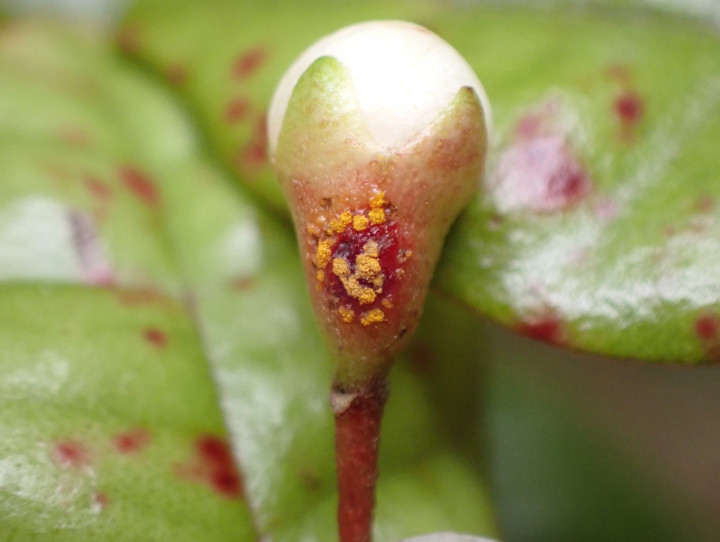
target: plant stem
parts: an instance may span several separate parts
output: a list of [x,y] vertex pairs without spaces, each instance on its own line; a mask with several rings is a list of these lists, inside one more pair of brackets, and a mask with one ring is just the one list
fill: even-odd
[[387,379],[381,378],[349,391],[342,388],[337,382],[332,385],[331,404],[334,413],[336,432],[336,458],[339,496],[338,517],[340,542],[371,542],[376,483],[381,419],[388,394]]

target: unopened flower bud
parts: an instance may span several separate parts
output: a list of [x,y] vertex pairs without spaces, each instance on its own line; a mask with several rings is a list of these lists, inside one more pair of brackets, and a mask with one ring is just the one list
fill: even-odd
[[385,374],[393,357],[414,331],[419,319],[428,286],[448,228],[475,192],[483,172],[487,146],[489,108],[485,92],[470,67],[452,47],[426,29],[410,23],[389,21],[356,24],[321,40],[300,56],[283,78],[273,98],[269,114],[269,144],[276,171],[290,204],[316,315],[337,359],[336,379],[350,387]]

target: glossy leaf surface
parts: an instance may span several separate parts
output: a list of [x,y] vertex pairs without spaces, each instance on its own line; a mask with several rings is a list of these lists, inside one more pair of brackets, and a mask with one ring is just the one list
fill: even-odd
[[[292,232],[286,222],[258,209],[204,153],[193,126],[169,92],[118,55],[105,34],[58,24],[8,22],[0,30],[0,313],[0,425],[5,436],[0,444],[0,540],[253,540],[260,534],[278,540],[334,540],[336,531],[332,417],[329,410],[330,365],[312,319]],[[437,530],[493,533],[493,523],[477,468],[460,449],[474,446],[466,428],[451,434],[440,429],[445,413],[432,410],[418,372],[405,367],[396,377],[384,436],[377,539],[391,540]],[[458,344],[457,334],[473,325],[461,315],[454,327],[428,325],[447,347],[433,354],[475,357],[475,340]],[[455,378],[446,368],[431,368],[441,383]],[[462,383],[469,399],[477,398],[472,377]],[[440,303],[427,316],[447,320]]]
[[[717,360],[720,341],[720,283],[714,277],[720,255],[716,200],[720,191],[720,159],[714,149],[720,135],[720,43],[716,29],[719,14],[714,7],[645,1],[557,2],[538,10],[526,1],[510,2],[499,10],[493,2],[473,2],[444,8],[433,2],[382,6],[369,2],[345,6],[324,2],[260,5],[219,2],[209,11],[188,2],[175,3],[178,19],[194,21],[187,32],[175,33],[178,24],[161,2],[144,3],[134,12],[121,35],[121,44],[161,72],[184,74],[175,82],[209,131],[212,142],[249,188],[277,207],[276,189],[264,156],[261,117],[277,79],[298,52],[319,37],[353,20],[401,17],[423,23],[449,41],[467,58],[482,80],[493,104],[495,124],[494,146],[482,192],[454,230],[435,282],[439,289],[526,335],[565,347],[610,355],[658,361],[704,362]],[[238,24],[243,19],[262,21],[257,27]],[[677,16],[685,13],[701,17],[693,20]]]

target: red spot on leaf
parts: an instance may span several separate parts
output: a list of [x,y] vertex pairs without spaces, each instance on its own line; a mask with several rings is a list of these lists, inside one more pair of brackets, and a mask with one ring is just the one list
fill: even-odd
[[242,480],[236,468],[230,447],[226,440],[213,435],[202,435],[195,441],[195,455],[188,463],[178,466],[176,470],[178,476],[202,483],[224,498],[235,499],[242,497]]
[[716,207],[716,203],[715,198],[709,195],[700,195],[695,201],[693,206],[696,211],[703,214],[712,213]]
[[75,441],[69,440],[58,441],[54,446],[53,455],[55,460],[61,467],[68,468],[79,468],[89,464],[89,454],[83,445]]
[[546,316],[536,320],[531,320],[519,323],[516,327],[517,331],[522,334],[533,339],[557,345],[563,345],[565,341],[563,326],[560,320],[551,316]]
[[196,440],[196,448],[199,455],[206,464],[226,468],[234,464],[232,453],[226,441],[215,436],[211,435],[203,435]]
[[105,492],[100,491],[96,491],[93,497],[95,503],[101,510],[106,508],[109,504],[109,500]]
[[112,441],[115,448],[119,453],[126,454],[132,454],[141,452],[150,444],[151,438],[150,434],[145,428],[136,428],[118,434],[113,437]]
[[133,195],[142,201],[147,205],[152,207],[158,205],[160,201],[160,197],[157,189],[153,181],[143,172],[131,166],[125,166],[120,169],[119,174],[124,185]]
[[244,276],[239,278],[235,279],[231,282],[231,286],[235,289],[241,291],[246,291],[252,289],[255,283],[255,277],[251,276]]
[[241,147],[236,158],[236,164],[241,174],[250,174],[258,169],[257,168],[267,163],[268,156],[267,145],[267,129],[265,115],[263,114],[256,118],[256,120],[250,141]]
[[219,494],[228,498],[240,498],[242,495],[242,486],[240,478],[233,468],[233,470],[217,470],[210,473],[210,485]]
[[579,202],[591,190],[591,182],[586,171],[574,154],[565,137],[558,135],[541,135],[534,137],[521,139],[504,151],[500,157],[497,168],[488,180],[488,184],[500,209],[504,211],[526,209],[541,212],[549,212],[563,209]]
[[250,109],[250,101],[246,98],[235,98],[228,103],[225,109],[224,118],[228,124],[234,124],[246,119]]
[[718,331],[720,328],[720,322],[717,316],[713,314],[702,314],[695,322],[695,332],[699,338],[705,341],[712,341],[718,338]]
[[140,48],[140,30],[137,23],[129,23],[122,28],[117,35],[117,43],[120,49],[127,54],[134,54],[138,52]]
[[168,338],[166,334],[162,331],[156,328],[146,328],[143,333],[146,340],[151,344],[156,347],[160,348],[164,348],[168,343]]
[[166,71],[166,77],[169,83],[174,86],[182,86],[187,82],[188,76],[187,68],[183,64],[176,63],[169,66]]
[[100,180],[94,177],[87,177],[85,180],[85,185],[89,193],[95,198],[99,200],[106,200],[112,197],[112,190],[107,184]]
[[267,53],[265,49],[261,47],[255,47],[240,54],[235,61],[232,68],[232,73],[235,78],[242,80],[252,76],[260,68],[267,58]]
[[139,289],[134,289],[130,290],[126,289],[120,289],[116,291],[116,298],[121,305],[128,306],[139,306],[153,304],[164,304],[170,301],[168,297],[160,290],[149,288],[143,288]]
[[642,119],[644,111],[643,101],[641,97],[636,91],[630,90],[625,90],[615,99],[614,108],[616,114],[622,123],[629,124],[636,124]]

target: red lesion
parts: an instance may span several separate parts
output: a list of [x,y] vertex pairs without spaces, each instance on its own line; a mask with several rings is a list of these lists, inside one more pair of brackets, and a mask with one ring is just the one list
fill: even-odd
[[241,174],[247,175],[251,175],[257,172],[257,169],[268,163],[267,132],[266,115],[263,113],[256,116],[253,126],[250,140],[241,145],[235,157],[235,163],[238,170]]
[[631,68],[623,64],[616,64],[607,68],[606,72],[609,78],[615,81],[619,87],[619,90],[613,99],[612,108],[614,116],[619,123],[619,137],[622,142],[631,143],[635,138],[638,127],[645,117],[645,101],[640,93],[635,87],[633,75]]
[[258,70],[266,61],[268,55],[266,49],[260,46],[256,46],[241,53],[234,62],[232,68],[232,73],[235,78],[241,80],[246,79],[255,74]]
[[152,179],[146,173],[133,166],[127,165],[120,168],[119,173],[120,178],[124,186],[136,197],[150,207],[154,207],[160,204],[160,196],[156,186]]
[[228,102],[225,108],[224,116],[225,120],[228,124],[235,124],[246,119],[250,111],[250,101],[244,97],[238,97],[240,98],[235,98]]
[[168,342],[168,338],[166,334],[161,329],[150,327],[143,330],[143,335],[147,342],[154,346],[158,348],[163,348],[167,346]]
[[109,503],[109,499],[106,493],[102,491],[96,491],[93,497],[94,502],[101,510],[106,508]]
[[554,316],[548,315],[539,318],[521,322],[516,326],[516,330],[520,333],[530,338],[559,346],[563,346],[566,342],[564,329],[562,321]]
[[205,434],[198,437],[194,443],[194,457],[187,463],[178,466],[176,472],[180,477],[192,480],[207,486],[217,494],[228,499],[240,499],[243,493],[241,476],[236,468],[232,452],[228,443],[225,439],[214,435]]
[[126,23],[117,35],[117,43],[119,47],[124,53],[132,55],[138,53],[141,47],[140,39],[141,35],[139,24],[136,21],[131,23]]
[[329,309],[336,312],[338,319],[347,324],[357,322],[365,327],[386,321],[398,302],[399,291],[405,271],[404,264],[412,255],[408,242],[401,236],[399,223],[395,220],[393,207],[383,199],[384,193],[378,193],[368,207],[340,213],[323,229],[316,226],[312,246],[315,251],[313,259],[318,289],[323,291]]
[[187,67],[180,63],[174,63],[169,65],[166,71],[166,77],[169,83],[174,86],[180,86],[184,85],[187,81],[188,77],[188,72]]
[[95,198],[99,200],[107,200],[111,198],[113,194],[111,189],[109,185],[95,177],[90,176],[85,179],[85,185],[89,193]]
[[86,448],[79,442],[72,440],[62,440],[55,443],[53,450],[53,456],[55,460],[61,467],[68,468],[78,468],[83,467],[89,464],[89,454]]
[[132,454],[141,452],[151,443],[151,436],[147,429],[141,428],[135,428],[115,435],[112,440],[114,446],[117,451],[122,454]]
[[706,359],[715,361],[720,359],[720,318],[717,314],[709,312],[704,312],[697,317],[694,323],[694,330],[695,334],[700,340],[705,350]]

